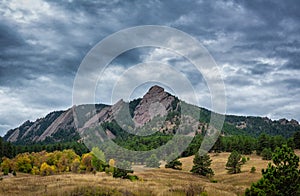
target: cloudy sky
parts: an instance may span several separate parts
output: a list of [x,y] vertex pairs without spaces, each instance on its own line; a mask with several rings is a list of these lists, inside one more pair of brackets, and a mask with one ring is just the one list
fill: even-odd
[[[273,119],[286,118],[300,120],[300,16],[300,1],[258,1],[254,0],[234,1],[161,1],[157,0],[149,1],[121,1],[116,0],[98,1],[67,1],[25,0],[2,0],[0,6],[0,135],[4,134],[8,129],[16,127],[26,120],[34,120],[44,116],[51,111],[65,109],[72,105],[72,98],[73,82],[80,64],[88,52],[100,41],[111,34],[123,29],[139,25],[162,25],[172,27],[185,32],[192,36],[205,46],[217,64],[225,84],[227,104],[227,113],[232,114],[268,116]],[[174,65],[176,70],[184,72],[187,79],[191,81],[195,87],[199,98],[199,105],[210,108],[210,95],[200,74],[193,74],[187,61],[181,57],[160,48],[144,48],[130,51],[114,60],[106,71],[97,88],[97,98],[100,102],[111,103],[110,93],[114,82],[133,65],[151,60]],[[141,96],[151,84],[143,84],[132,93],[131,98]],[[128,98],[127,93],[124,98]]]

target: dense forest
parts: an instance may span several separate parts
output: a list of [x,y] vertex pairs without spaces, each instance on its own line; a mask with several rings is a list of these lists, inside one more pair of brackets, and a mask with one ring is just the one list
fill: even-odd
[[[224,136],[220,136],[210,151],[217,152],[231,152],[234,150],[239,152],[242,154],[250,154],[255,151],[259,156],[265,149],[269,149],[273,152],[275,148],[286,144],[290,147],[300,149],[300,131],[295,133],[293,137],[287,139],[282,136],[273,136],[263,133],[256,138],[251,136],[243,135]],[[70,142],[49,144],[47,143],[39,143],[31,145],[17,145],[4,141],[0,136],[0,157],[14,158],[17,154],[27,152],[38,152],[45,151],[49,152],[60,151],[67,149],[73,149],[76,154],[81,155],[89,152],[89,150],[84,143],[78,142]],[[126,149],[138,151],[149,151],[165,144],[172,139],[173,136],[169,134],[157,133],[147,136],[140,136],[132,135],[126,132],[121,131],[121,127],[117,127],[116,137],[114,142]],[[194,155],[199,149],[204,138],[203,134],[197,134],[193,139],[184,152],[181,153],[181,157],[184,157]],[[112,128],[116,124],[105,124],[104,126]],[[173,154],[177,154],[176,149],[172,149]],[[107,157],[112,158],[109,154]]]

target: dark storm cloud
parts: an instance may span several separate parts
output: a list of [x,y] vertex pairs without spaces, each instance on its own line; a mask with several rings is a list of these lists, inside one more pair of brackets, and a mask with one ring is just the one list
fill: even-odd
[[[8,47],[10,48],[12,47],[16,47],[21,46],[24,44],[24,40],[22,38],[16,31],[12,29],[7,25],[5,23],[1,23],[3,24],[0,24],[0,49],[2,50]],[[5,58],[6,57],[2,54],[1,53],[1,57]]]
[[[300,1],[260,1],[256,0],[230,1],[207,1],[201,0],[175,1],[121,1],[117,0],[97,1],[49,1],[40,0],[32,1],[12,1],[0,3],[0,104],[5,106],[0,109],[0,133],[15,126],[28,119],[33,120],[44,115],[51,110],[68,108],[72,103],[72,83],[82,59],[93,46],[107,36],[122,29],[138,25],[164,25],[177,28],[195,37],[207,48],[216,61],[222,71],[226,88],[228,108],[229,113],[260,115],[266,115],[273,118],[279,118],[283,117],[300,119],[299,104],[296,98],[300,96],[299,88],[300,60]],[[194,85],[202,86],[205,82],[200,74],[195,73],[183,60],[165,57],[159,50],[140,49],[130,51],[121,55],[112,63],[118,66],[111,70],[110,76],[107,80],[107,85],[124,72],[131,64],[142,62],[150,56],[158,60],[183,67]],[[198,91],[202,97],[210,97],[205,92]],[[276,106],[288,103],[283,109]]]

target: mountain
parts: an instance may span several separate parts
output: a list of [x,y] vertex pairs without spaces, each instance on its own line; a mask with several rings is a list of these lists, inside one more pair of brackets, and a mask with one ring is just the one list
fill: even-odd
[[[168,134],[173,134],[179,130],[189,130],[193,133],[203,133],[207,131],[210,119],[211,111],[184,102],[167,92],[162,88],[158,86],[152,86],[149,90],[143,97],[129,102],[119,101],[113,105],[95,104],[89,104],[74,106],[64,111],[53,111],[43,118],[38,119],[34,122],[26,121],[19,127],[8,131],[4,137],[5,140],[18,144],[29,144],[39,142],[49,143],[56,142],[75,141],[80,140],[82,135],[90,129],[102,126],[104,130],[105,137],[114,138],[119,132],[115,130],[123,129],[127,130],[130,134],[147,135],[157,132]],[[281,120],[272,120],[266,117],[240,116],[226,115],[223,127],[222,134],[227,135],[234,135],[239,134],[257,136],[262,133],[267,133],[271,135],[281,135],[285,137],[291,137],[295,131],[300,130],[299,123],[295,120],[279,119]],[[117,123],[119,127],[115,126]]]

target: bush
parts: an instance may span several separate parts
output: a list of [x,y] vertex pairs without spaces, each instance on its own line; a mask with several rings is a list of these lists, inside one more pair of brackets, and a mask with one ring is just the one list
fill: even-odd
[[3,168],[3,175],[8,175],[9,171],[6,167],[4,170]]
[[216,183],[219,182],[215,179],[211,179],[210,182],[212,183]]
[[35,175],[39,175],[40,173],[39,168],[35,166],[34,165],[31,171],[31,174]]
[[256,168],[254,167],[255,166],[251,167],[250,173],[255,173],[256,172]]
[[247,160],[246,157],[243,156],[241,161],[243,165],[244,164],[248,161]]
[[133,173],[133,171],[131,170],[127,170],[118,168],[114,168],[113,173],[113,177],[116,178],[129,179],[129,177],[128,173]]
[[128,179],[132,181],[135,181],[139,179],[138,176],[134,175],[128,175]]

